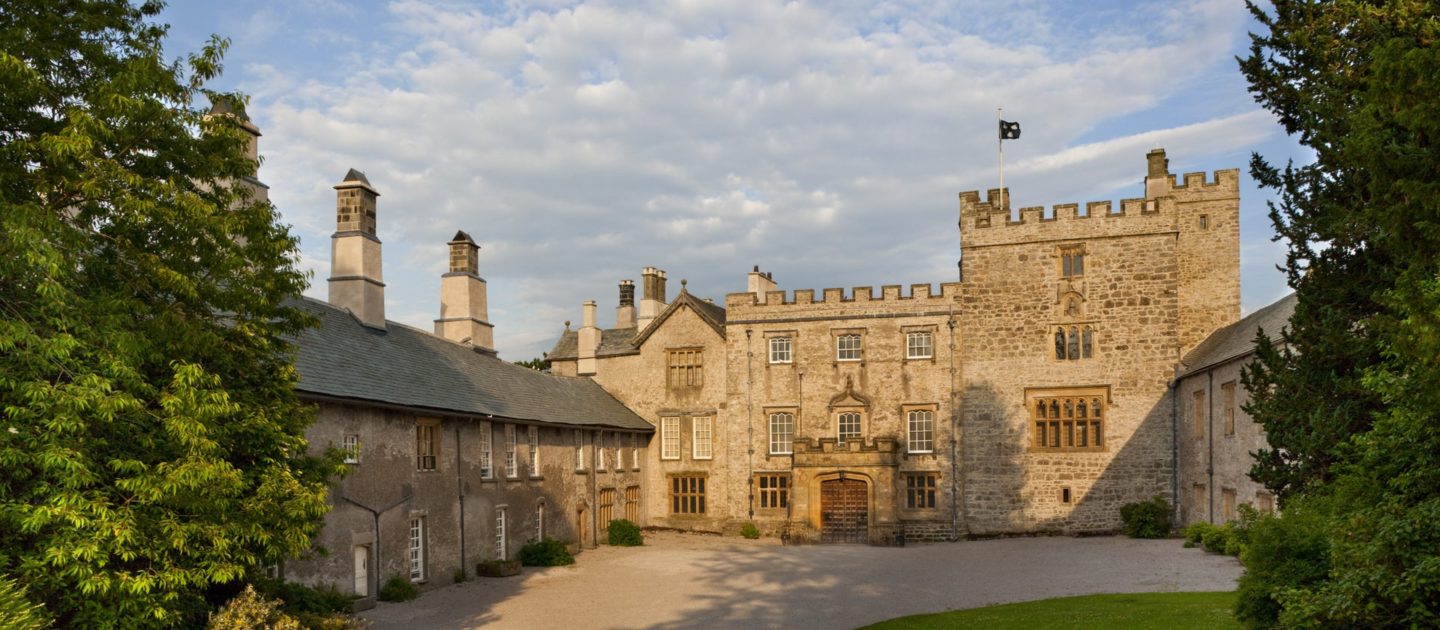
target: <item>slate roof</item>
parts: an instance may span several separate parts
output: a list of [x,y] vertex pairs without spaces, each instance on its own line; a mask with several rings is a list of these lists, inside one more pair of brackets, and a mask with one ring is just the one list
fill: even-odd
[[607,427],[651,431],[653,427],[588,378],[562,377],[538,372],[431,334],[393,322],[383,331],[362,326],[348,311],[306,297],[292,304],[318,317],[321,325],[298,334],[296,365],[301,377],[297,388],[300,392],[339,398],[509,419],[591,427]]
[[[601,341],[596,353],[597,357],[617,356],[637,353],[639,347],[649,335],[659,328],[662,323],[683,306],[689,306],[723,338],[725,334],[726,311],[723,307],[694,297],[682,288],[680,293],[655,319],[641,334],[635,328],[601,329]],[[546,357],[553,360],[572,360],[578,358],[578,331],[566,330]]]
[[1296,294],[1291,294],[1213,333],[1182,358],[1183,368],[1182,375],[1199,371],[1253,353],[1256,331],[1263,328],[1272,339],[1278,337],[1280,330],[1287,326],[1296,304]]
[[[597,350],[597,356],[603,357],[633,354],[637,351],[633,344],[637,329],[631,328],[623,329],[601,329],[601,344]],[[578,331],[566,330],[548,354],[546,358],[564,360],[578,358]]]

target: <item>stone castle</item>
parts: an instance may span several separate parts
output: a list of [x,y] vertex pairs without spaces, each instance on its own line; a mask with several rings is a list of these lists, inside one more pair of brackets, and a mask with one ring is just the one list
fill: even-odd
[[1013,210],[999,202],[1002,190],[960,193],[961,281],[917,285],[780,291],[772,273],[750,271],[745,292],[727,294],[723,308],[682,288],[672,301],[663,269],[645,267],[637,309],[633,280],[621,280],[614,328],[599,328],[594,301],[585,303],[582,327],[565,333],[549,355],[555,374],[590,377],[658,430],[651,442],[643,502],[647,524],[735,533],[746,521],[794,541],[880,543],[1002,534],[1103,532],[1119,529],[1119,506],[1159,494],[1174,497],[1178,486],[1171,384],[1187,352],[1239,317],[1238,169],[1172,176],[1163,149],[1148,153],[1143,198]]
[[[1164,494],[1180,507],[1184,521],[1232,518],[1238,501],[1267,506],[1270,498],[1244,477],[1246,449],[1263,443],[1263,434],[1238,411],[1246,394],[1233,381],[1257,327],[1277,328],[1292,303],[1283,301],[1239,321],[1238,170],[1172,177],[1162,150],[1149,153],[1144,198],[1010,211],[998,190],[960,194],[961,274],[955,283],[781,291],[772,274],[753,268],[743,292],[727,295],[723,305],[694,296],[684,284],[671,300],[664,270],[647,266],[640,282],[620,281],[615,327],[600,329],[593,300],[584,304],[583,327],[563,334],[550,354],[552,374],[520,367],[496,356],[479,245],[462,230],[450,240],[434,330],[420,330],[385,319],[380,191],[353,168],[337,184],[329,300],[298,299],[293,303],[319,323],[295,337],[298,396],[318,409],[306,435],[312,453],[340,449],[351,472],[334,482],[316,553],[277,562],[272,575],[306,584],[331,584],[369,606],[383,583],[400,577],[430,589],[513,560],[525,543],[553,537],[581,550],[599,545],[611,520],[623,518],[645,525],[736,534],[747,523],[792,542],[898,543],[1009,534],[1109,532],[1118,529],[1120,505]],[[251,137],[249,155],[257,156],[259,129],[221,102],[211,114],[235,116]],[[262,198],[267,187],[253,176],[246,180]]]

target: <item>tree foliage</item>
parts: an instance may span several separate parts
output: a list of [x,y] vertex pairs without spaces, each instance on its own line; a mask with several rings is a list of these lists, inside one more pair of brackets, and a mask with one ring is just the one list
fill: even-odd
[[307,454],[303,432],[313,416],[294,396],[296,377],[287,340],[309,322],[283,300],[301,292],[306,278],[294,265],[296,242],[268,202],[253,197],[245,180],[258,166],[245,153],[247,138],[232,116],[205,116],[205,84],[219,75],[225,41],[217,39],[182,62],[164,60],[158,1],[7,0],[0,8],[0,414],[0,572],[12,576],[65,627],[146,627],[204,623],[206,587],[240,580],[250,568],[307,551],[325,510],[325,479],[333,467]]
[[1276,169],[1257,156],[1250,170],[1260,183],[1280,193],[1270,215],[1288,246],[1287,270],[1299,303],[1280,345],[1262,339],[1258,362],[1246,373],[1246,384],[1256,399],[1249,410],[1265,428],[1273,448],[1261,452],[1252,476],[1283,496],[1328,504],[1329,573],[1312,584],[1286,584],[1274,592],[1283,625],[1373,627],[1440,625],[1440,460],[1440,277],[1440,59],[1440,5],[1433,1],[1283,0],[1267,11],[1250,6],[1266,33],[1254,35],[1251,54],[1240,63],[1256,97],[1314,156],[1313,163]]

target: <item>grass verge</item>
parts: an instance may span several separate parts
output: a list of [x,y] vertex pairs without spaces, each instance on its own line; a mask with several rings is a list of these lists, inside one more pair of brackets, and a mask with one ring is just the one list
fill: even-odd
[[1232,613],[1236,596],[1235,592],[1192,592],[1181,593],[1109,594],[1062,598],[896,618],[866,627],[861,630],[897,630],[951,628],[983,628],[990,630],[1053,628],[1082,629],[1109,629],[1113,628],[1175,630],[1241,628]]

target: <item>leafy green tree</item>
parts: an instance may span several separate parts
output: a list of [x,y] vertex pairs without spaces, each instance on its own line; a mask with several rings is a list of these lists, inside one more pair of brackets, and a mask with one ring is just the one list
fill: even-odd
[[1329,574],[1311,583],[1281,585],[1274,590],[1281,625],[1344,627],[1432,627],[1440,624],[1440,463],[1440,193],[1440,6],[1435,1],[1281,0],[1269,12],[1250,6],[1267,33],[1253,36],[1252,53],[1240,63],[1255,95],[1315,155],[1312,164],[1276,169],[1256,157],[1251,173],[1280,196],[1271,216],[1290,249],[1287,265],[1299,301],[1281,350],[1266,342],[1245,381],[1258,398],[1250,409],[1265,428],[1273,449],[1261,453],[1253,476],[1275,490],[1329,505]]
[[550,370],[550,361],[548,358],[548,353],[542,353],[542,358],[534,358],[527,360],[516,361],[515,364],[538,371],[548,373]]
[[208,610],[205,589],[241,579],[253,567],[307,551],[323,517],[329,462],[308,457],[303,432],[313,415],[294,395],[296,377],[287,340],[309,322],[285,301],[305,287],[306,277],[295,267],[296,242],[268,202],[253,197],[244,181],[258,166],[245,152],[247,138],[233,116],[206,116],[202,95],[242,102],[237,95],[211,95],[203,86],[218,75],[225,42],[217,39],[183,62],[164,60],[161,43],[166,28],[153,22],[160,2],[68,0],[7,0],[0,8],[0,572],[21,583],[62,627],[148,627],[202,624]]

